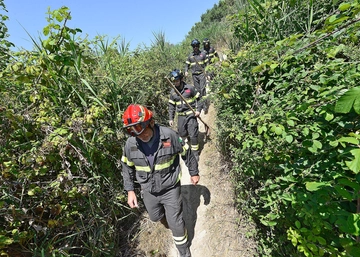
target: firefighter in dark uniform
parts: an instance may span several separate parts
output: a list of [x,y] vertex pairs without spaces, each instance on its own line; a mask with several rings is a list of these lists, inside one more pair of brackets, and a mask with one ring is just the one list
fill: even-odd
[[210,40],[208,38],[204,38],[203,43],[203,47],[204,47],[203,51],[206,52],[206,57],[207,59],[206,64],[210,64],[214,62],[215,59],[213,58],[215,57],[219,58],[218,54],[216,50],[212,45],[211,47]]
[[139,183],[141,187],[142,198],[150,218],[154,222],[159,221],[172,231],[173,239],[181,257],[191,257],[183,216],[180,177],[181,179],[180,157],[183,159],[188,168],[192,184],[197,185],[200,179],[199,175],[198,164],[189,146],[182,139],[177,132],[167,127],[157,125],[154,120],[152,112],[142,105],[132,104],[125,110],[122,118],[126,132],[130,135],[125,144],[121,160],[124,188],[128,194],[128,205],[132,208],[138,208],[138,200],[134,190],[135,180]]
[[[217,57],[218,59],[218,54],[214,47],[213,48],[210,44],[210,40],[208,38],[204,38],[203,41],[203,50],[206,54],[206,63],[205,61],[206,66],[214,62],[215,61],[214,57]],[[205,74],[206,80],[207,100],[206,101],[204,104],[205,108],[205,113],[206,115],[208,111],[208,107],[210,104],[209,98],[210,86],[210,82],[214,77],[214,72],[208,72],[208,70]]]
[[[175,86],[178,91],[181,95],[191,107],[191,108],[187,105],[173,88],[170,93],[169,104],[169,125],[173,127],[174,121],[175,113],[177,113],[178,121],[177,123],[178,127],[178,131],[181,137],[185,140],[185,138],[189,137],[190,144],[192,151],[196,157],[197,161],[199,158],[199,144],[198,142],[199,126],[197,118],[200,114],[203,107],[202,98],[200,94],[193,85],[186,84],[183,80],[183,75],[181,71],[175,68],[170,74],[170,79]],[[195,112],[194,114],[193,109]]]
[[193,48],[193,52],[189,54],[189,55],[186,61],[185,70],[185,76],[189,75],[188,74],[188,71],[191,70],[193,82],[194,87],[200,92],[201,96],[204,97],[206,96],[206,85],[205,68],[207,60],[206,54],[204,51],[200,51],[200,43],[198,39],[194,39],[193,41],[192,39],[191,45]]

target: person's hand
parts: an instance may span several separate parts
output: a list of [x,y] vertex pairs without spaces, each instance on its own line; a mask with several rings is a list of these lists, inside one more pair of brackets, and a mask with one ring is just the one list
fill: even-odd
[[136,195],[134,191],[128,191],[128,201],[127,201],[129,206],[132,208],[138,208],[138,204]]
[[193,185],[197,185],[200,179],[200,176],[198,175],[194,175],[196,176],[191,176],[191,181]]
[[169,120],[169,124],[171,128],[172,127],[174,123],[173,120]]
[[200,112],[198,111],[195,112],[195,117],[199,117],[200,116]]
[[185,77],[189,76],[188,75],[188,72],[185,72]]

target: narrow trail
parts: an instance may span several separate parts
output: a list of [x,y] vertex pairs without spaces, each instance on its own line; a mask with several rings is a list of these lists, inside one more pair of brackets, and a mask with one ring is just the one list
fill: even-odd
[[[220,155],[216,148],[216,143],[215,132],[213,131],[208,139],[204,143],[205,127],[200,121],[200,158],[199,162],[200,178],[200,183],[196,186],[191,185],[190,178],[187,168],[182,161],[182,174],[181,187],[183,199],[184,218],[188,234],[188,239],[191,244],[190,248],[192,253],[192,257],[247,257],[256,256],[256,244],[251,237],[254,228],[252,224],[238,213],[234,207],[234,191],[228,174],[227,167],[222,166],[220,159]],[[170,231],[165,229],[161,224],[152,222],[145,218],[142,225],[142,232],[139,236],[139,247],[145,255],[136,255],[138,256],[167,257],[179,257],[178,253],[173,243]],[[213,129],[216,115],[212,104],[207,115],[201,114],[201,119]]]

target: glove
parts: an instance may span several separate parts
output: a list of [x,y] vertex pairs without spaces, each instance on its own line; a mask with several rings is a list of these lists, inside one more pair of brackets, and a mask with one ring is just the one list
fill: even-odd
[[173,120],[169,120],[169,124],[171,128],[173,125]]

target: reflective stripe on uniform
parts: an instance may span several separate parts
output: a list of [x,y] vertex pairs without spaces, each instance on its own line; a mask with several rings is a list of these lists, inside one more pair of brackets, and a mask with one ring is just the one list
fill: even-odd
[[187,143],[183,146],[183,150],[181,154],[183,156],[185,156],[188,149],[189,149],[189,145]]
[[185,116],[193,113],[191,110],[190,111],[184,112],[178,112],[177,114],[180,116]]
[[[156,164],[155,167],[155,171],[159,171],[160,170],[169,168],[174,162],[174,161],[177,156],[175,154],[169,161],[161,164]],[[135,166],[135,169],[138,171],[147,172],[151,172],[151,168],[150,167],[146,165],[147,166]]]
[[191,145],[191,149],[196,151],[199,150],[199,144],[195,145]]
[[169,161],[161,164],[156,164],[155,166],[155,170],[158,170],[165,169],[171,166],[172,165],[174,161],[177,156],[178,155],[174,155]]
[[135,164],[128,159],[127,158],[126,156],[122,156],[121,161],[131,167],[135,166],[133,165]]
[[148,166],[135,166],[136,171],[149,172],[151,172],[151,168]]
[[201,65],[205,63],[204,61],[197,61],[199,62],[194,62],[190,63],[190,66],[194,66],[198,64]]
[[[196,101],[197,95],[194,96],[194,97],[186,99],[186,100],[188,104],[192,103]],[[174,103],[177,105],[180,106],[183,104],[183,101],[181,100]]]
[[185,235],[181,237],[177,237],[173,236],[174,241],[176,245],[182,245],[186,243],[187,242],[188,234],[187,236],[187,232],[185,229]]

